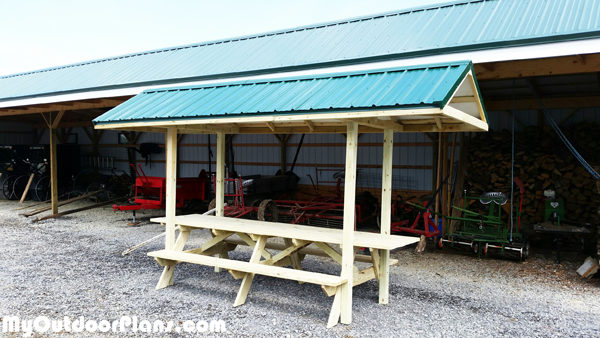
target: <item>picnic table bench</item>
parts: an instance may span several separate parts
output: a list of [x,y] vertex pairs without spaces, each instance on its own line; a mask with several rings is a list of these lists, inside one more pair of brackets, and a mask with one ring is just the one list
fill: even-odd
[[[337,263],[342,264],[342,254],[331,245],[341,245],[343,241],[343,230],[303,225],[274,222],[267,222],[245,219],[192,214],[174,217],[174,224],[179,225],[179,234],[173,248],[147,253],[155,258],[164,269],[157,286],[157,290],[173,284],[173,273],[175,265],[181,262],[205,265],[229,270],[233,277],[243,280],[233,306],[238,306],[244,304],[255,274],[321,285],[326,295],[334,298],[328,322],[328,328],[339,322],[341,307],[340,296],[341,285],[348,281],[340,276],[302,270],[301,263],[305,255],[310,254],[330,257]],[[381,267],[380,250],[391,250],[418,242],[419,238],[358,231],[354,231],[352,243],[355,249],[354,261],[370,262],[371,266],[361,271],[355,266],[351,285],[355,286],[374,279],[379,279],[383,273]],[[193,229],[209,229],[213,237],[197,248],[183,250]],[[229,259],[228,253],[241,244],[247,245],[253,248],[249,261],[244,261]],[[356,248],[369,248],[370,255],[356,255]],[[284,243],[267,243],[267,238],[282,238]],[[152,222],[167,223],[167,217],[152,218]],[[397,260],[388,260],[388,265],[396,264]],[[273,248],[280,252],[272,253]],[[232,238],[236,234],[239,240]]]

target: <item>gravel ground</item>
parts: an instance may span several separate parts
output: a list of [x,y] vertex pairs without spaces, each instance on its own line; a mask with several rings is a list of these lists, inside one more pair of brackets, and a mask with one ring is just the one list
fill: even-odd
[[[237,308],[231,307],[240,283],[225,272],[215,273],[212,268],[185,264],[177,267],[174,286],[158,291],[153,290],[162,269],[145,253],[162,248],[163,242],[157,241],[125,257],[119,255],[123,250],[161,232],[160,225],[145,223],[136,227],[127,227],[128,213],[115,213],[107,207],[56,219],[34,223],[16,214],[17,203],[0,200],[0,316],[16,315],[28,320],[43,315],[56,320],[62,317],[115,320],[126,314],[151,321],[158,319],[175,321],[223,319],[229,336],[331,336],[336,337],[361,336],[462,336],[600,336],[600,279],[582,280],[574,271],[584,259],[577,257],[556,265],[551,255],[537,253],[524,263],[488,258],[480,260],[470,255],[447,250],[414,255],[412,247],[391,253],[401,263],[391,268],[390,305],[377,305],[377,284],[373,281],[354,288],[353,323],[325,329],[332,298],[327,299],[318,286],[260,276],[256,276],[246,304]],[[322,258],[307,258],[303,264],[309,270],[325,272],[337,267]],[[248,260],[251,251],[246,248],[237,250],[233,257]],[[193,235],[201,237],[203,233],[197,230]]]

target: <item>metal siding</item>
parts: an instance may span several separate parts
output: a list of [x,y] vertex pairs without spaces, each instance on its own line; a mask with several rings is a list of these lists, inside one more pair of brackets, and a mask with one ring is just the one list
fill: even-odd
[[31,144],[33,141],[33,128],[29,124],[7,121],[2,122],[2,129],[11,132],[11,133],[0,132],[0,145],[14,145]]
[[597,0],[474,0],[444,4],[428,8],[411,9],[390,13],[251,36],[144,52],[31,72],[0,77],[0,100],[70,91],[81,91],[106,87],[181,81],[185,79],[208,79],[243,73],[250,74],[260,71],[288,68],[312,67],[325,63],[349,64],[365,58],[397,58],[441,54],[451,51],[462,51],[537,43],[565,41],[600,36],[600,7]]
[[95,119],[94,123],[103,123],[121,121],[139,121],[157,119],[192,118],[198,117],[266,113],[274,113],[278,114],[302,111],[348,110],[357,108],[428,107],[443,107],[445,99],[462,80],[468,71],[472,71],[472,64],[466,61],[442,64],[396,68],[366,72],[355,72],[255,82],[243,82],[145,91]]

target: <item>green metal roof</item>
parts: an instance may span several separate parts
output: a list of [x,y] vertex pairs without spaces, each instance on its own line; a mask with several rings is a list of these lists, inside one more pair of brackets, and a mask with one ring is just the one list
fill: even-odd
[[0,77],[0,102],[20,98],[162,84],[259,74],[367,62],[444,54],[511,46],[520,46],[600,37],[600,0],[474,0],[455,2],[397,11],[364,17],[236,38],[162,49]]
[[257,81],[234,82],[223,84],[171,88],[156,90],[147,90],[93,120],[94,124],[108,124],[118,122],[130,122],[169,121],[181,119],[201,119],[211,117],[220,117],[317,113],[337,111],[376,110],[406,108],[444,108],[459,85],[472,68],[472,64],[467,61],[450,63],[333,74]]

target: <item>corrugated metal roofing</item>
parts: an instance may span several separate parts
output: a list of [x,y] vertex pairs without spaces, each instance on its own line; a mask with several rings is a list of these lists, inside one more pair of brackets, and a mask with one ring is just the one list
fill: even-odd
[[353,63],[432,55],[463,51],[600,37],[600,0],[472,0],[412,9],[256,35],[138,53],[31,72],[0,77],[0,101],[36,96],[97,90],[210,79]]
[[148,90],[141,93],[93,120],[95,124],[183,119],[258,114],[280,115],[289,113],[343,111],[356,110],[419,107],[434,107],[443,108],[463,79],[472,69],[472,64],[467,61],[453,63],[407,67],[361,72],[356,72],[272,80],[235,82],[224,84],[172,88],[157,90]]

